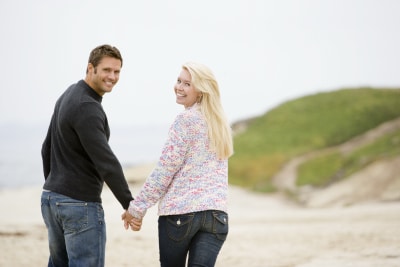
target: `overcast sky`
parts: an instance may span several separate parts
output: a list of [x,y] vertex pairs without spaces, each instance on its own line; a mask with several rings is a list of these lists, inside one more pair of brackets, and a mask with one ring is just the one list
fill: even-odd
[[124,61],[120,80],[112,92],[104,96],[103,105],[111,123],[125,125],[156,124],[169,124],[182,107],[176,104],[172,89],[183,62],[192,60],[207,64],[214,72],[220,85],[224,108],[231,122],[261,114],[285,101],[316,92],[361,86],[400,87],[400,1],[392,0],[204,0],[160,0],[132,1],[74,0],[68,1],[46,0],[27,1],[19,0],[0,0],[0,54],[2,61],[0,68],[3,84],[0,88],[0,123],[48,123],[56,100],[66,88],[84,77],[89,53],[97,45],[107,43],[117,46],[121,51]]

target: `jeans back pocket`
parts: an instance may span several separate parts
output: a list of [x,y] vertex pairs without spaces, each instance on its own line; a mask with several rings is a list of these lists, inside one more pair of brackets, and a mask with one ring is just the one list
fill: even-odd
[[217,238],[224,241],[226,240],[229,229],[228,216],[228,214],[222,211],[213,211],[212,213],[214,218],[213,223],[213,233],[216,234]]
[[185,239],[189,235],[193,222],[194,214],[184,214],[182,215],[171,215],[167,217],[167,233],[169,238],[175,241],[181,241]]
[[58,213],[62,221],[64,229],[66,233],[74,233],[78,232],[86,226],[88,225],[88,204],[84,202],[57,202],[56,204],[58,208]]

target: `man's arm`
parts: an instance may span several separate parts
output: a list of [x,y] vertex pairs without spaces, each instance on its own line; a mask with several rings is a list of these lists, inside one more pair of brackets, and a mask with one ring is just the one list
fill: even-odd
[[92,161],[101,178],[104,180],[117,199],[125,210],[129,207],[129,203],[133,198],[123,172],[122,166],[108,144],[106,129],[106,116],[99,103],[86,103],[82,105],[80,115],[76,127],[79,129],[78,134],[81,142],[85,150]]

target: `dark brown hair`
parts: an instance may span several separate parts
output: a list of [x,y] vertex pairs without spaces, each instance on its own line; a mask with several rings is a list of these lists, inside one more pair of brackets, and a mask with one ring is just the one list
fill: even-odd
[[95,69],[97,66],[104,57],[110,57],[115,58],[121,61],[121,68],[122,66],[123,60],[119,50],[116,47],[105,44],[103,45],[98,46],[91,51],[88,62],[92,64]]

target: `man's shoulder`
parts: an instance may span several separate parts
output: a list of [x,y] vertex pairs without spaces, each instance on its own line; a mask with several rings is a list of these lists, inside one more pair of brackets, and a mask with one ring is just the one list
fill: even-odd
[[94,116],[92,115],[100,112],[98,111],[102,109],[101,103],[92,96],[87,88],[79,82],[69,86],[67,89],[59,99],[57,105],[60,106],[60,112],[66,115],[74,117],[78,116],[79,117],[83,117],[87,115]]
[[76,83],[71,85],[66,91],[69,96],[69,98],[72,98],[75,103],[75,104],[80,105],[86,103],[94,103],[100,105],[100,103],[98,97],[97,99],[95,94],[93,94],[92,89],[89,88],[83,80],[81,80]]

